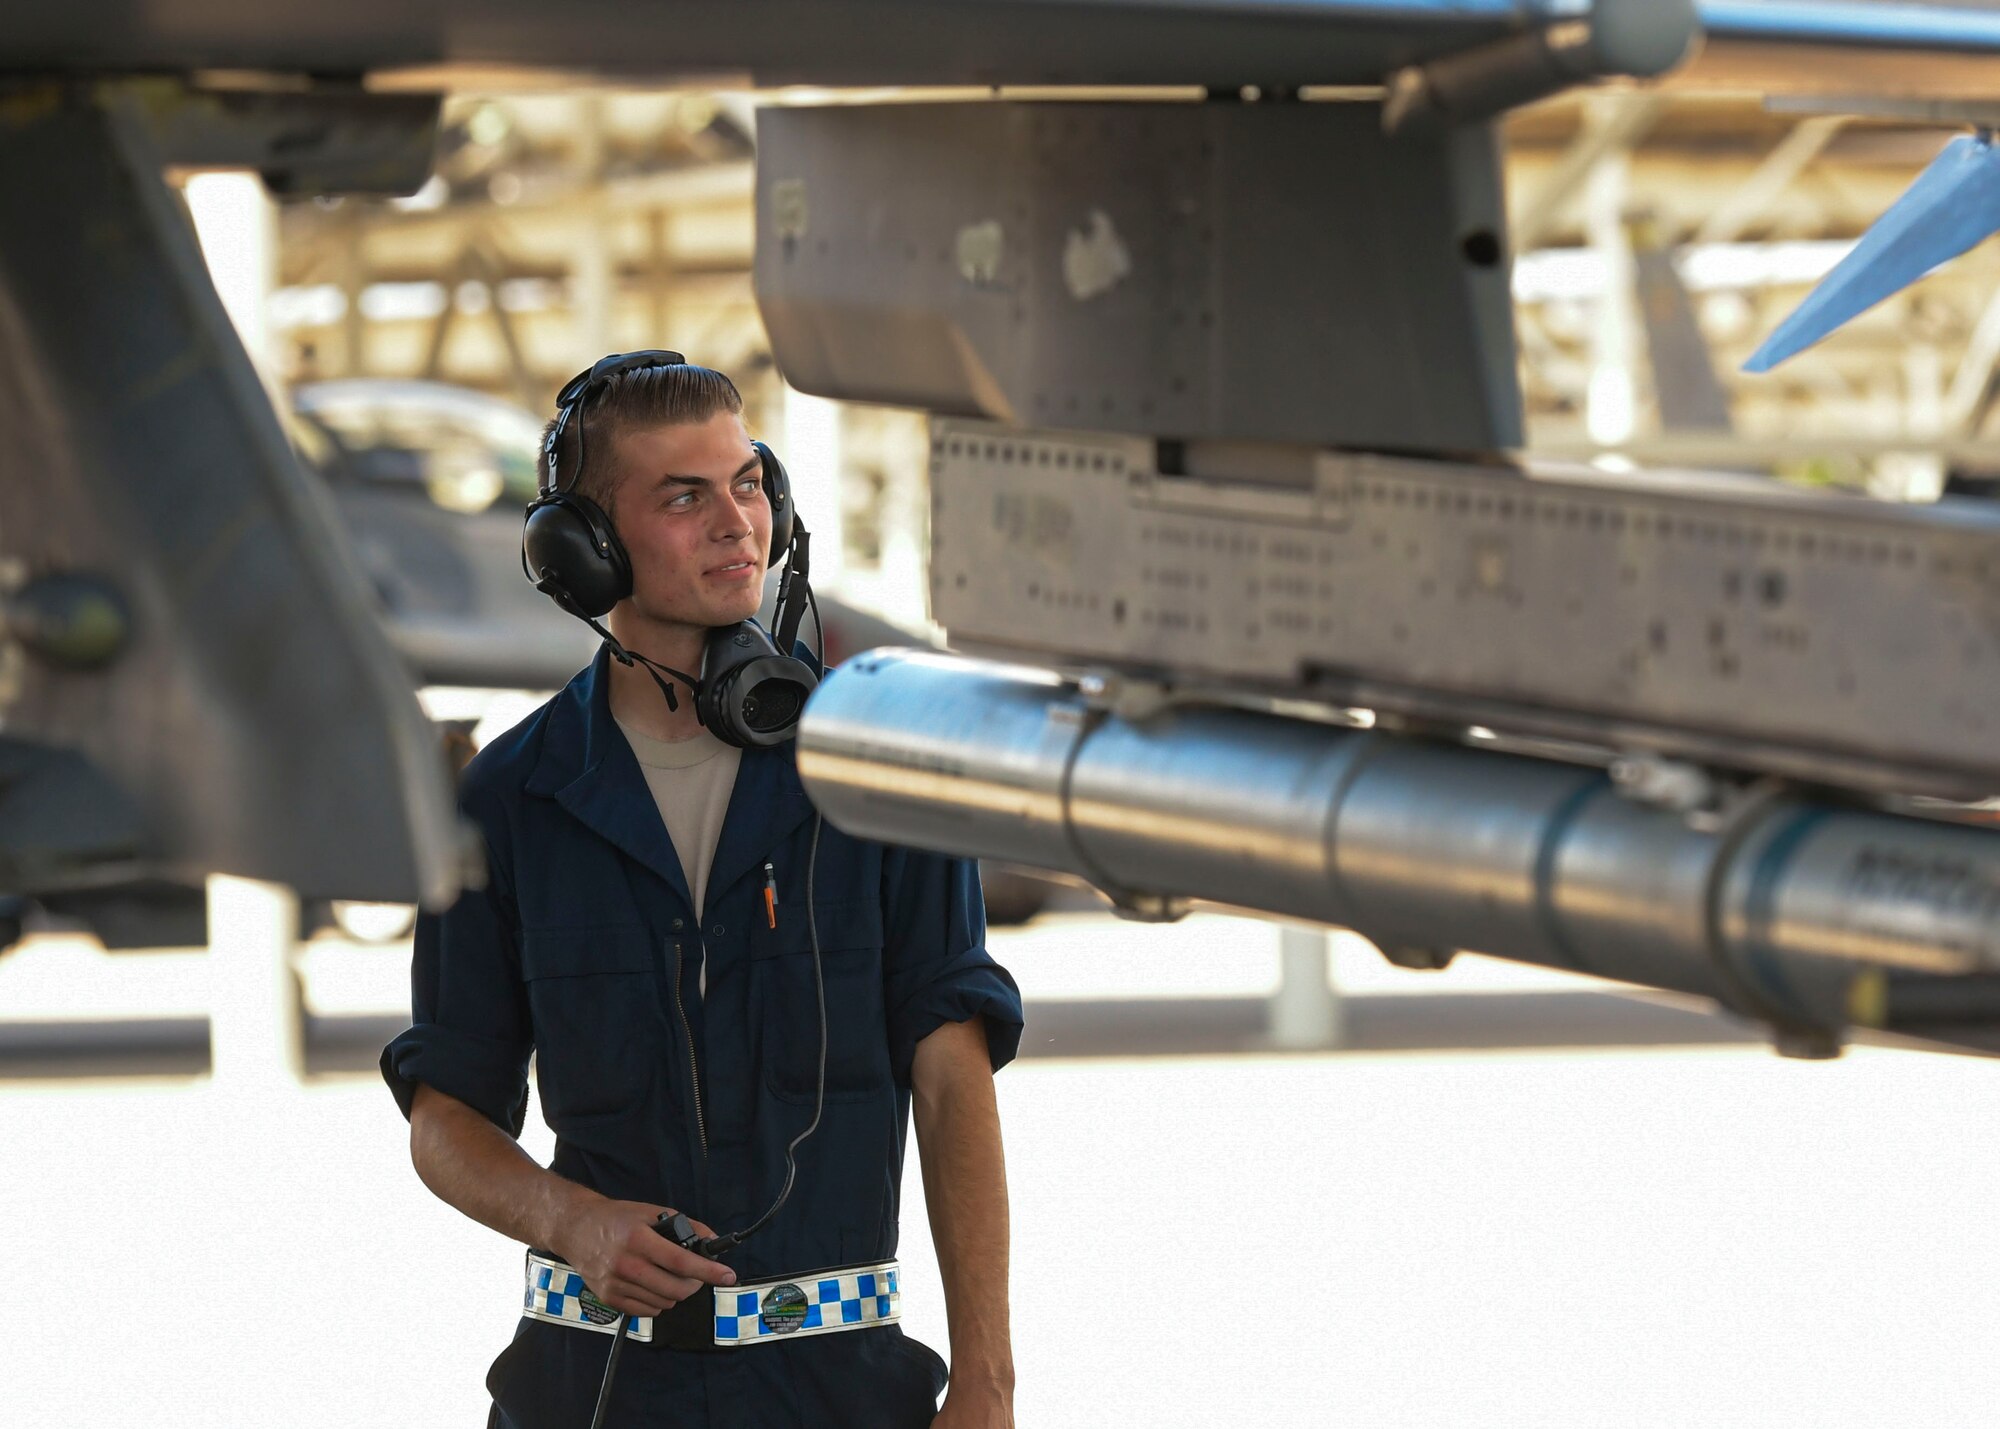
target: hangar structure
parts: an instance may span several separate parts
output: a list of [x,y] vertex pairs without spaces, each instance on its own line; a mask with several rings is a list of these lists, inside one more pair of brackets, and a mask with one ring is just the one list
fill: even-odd
[[[1640,461],[1772,470],[1807,481],[1869,482],[1886,453],[1903,465],[1882,482],[1907,485],[1907,467],[1984,469],[2000,315],[1987,316],[2000,271],[1985,248],[1938,272],[1772,381],[1745,381],[1736,370],[1758,340],[1902,192],[1958,128],[1916,115],[1874,116],[1806,109],[1775,97],[1664,86],[1556,96],[1509,115],[1502,126],[1528,449],[1576,456],[1620,452]],[[415,376],[481,388],[539,410],[585,352],[629,347],[668,332],[730,371],[767,369],[770,356],[750,284],[755,98],[782,104],[823,95],[606,90],[455,95],[446,105],[437,175],[415,199],[290,201],[281,208],[277,367],[288,376]]]

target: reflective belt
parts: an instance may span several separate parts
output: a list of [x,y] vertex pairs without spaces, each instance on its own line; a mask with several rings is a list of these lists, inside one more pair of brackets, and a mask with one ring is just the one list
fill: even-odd
[[[794,1277],[713,1288],[713,1345],[719,1348],[732,1348],[897,1322],[900,1318],[900,1265],[894,1261],[835,1268]],[[609,1334],[620,1313],[600,1300],[585,1286],[582,1276],[564,1261],[529,1251],[523,1312],[530,1318]],[[650,1343],[656,1337],[653,1317],[638,1317],[626,1332],[631,1338]]]
[[715,1343],[719,1346],[741,1346],[868,1327],[900,1320],[899,1263],[892,1261],[867,1266],[832,1269],[794,1278],[715,1288]]

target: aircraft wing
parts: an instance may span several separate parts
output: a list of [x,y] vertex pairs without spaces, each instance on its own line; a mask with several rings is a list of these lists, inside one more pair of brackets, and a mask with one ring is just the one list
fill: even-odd
[[1375,84],[1400,67],[1534,28],[1577,7],[1506,0],[901,0],[739,0],[727,5],[619,0],[438,0],[416,7],[397,0],[365,0],[330,8],[313,0],[275,0],[252,6],[219,6],[204,0],[167,0],[142,7],[96,2],[15,10],[0,27],[0,53],[20,68],[83,71],[217,67],[356,73],[417,66],[494,66],[649,77],[744,77],[760,85],[1180,84],[1185,85]]
[[[16,71],[99,73],[217,69],[325,74],[419,71],[469,84],[538,72],[546,82],[581,73],[635,77],[745,80],[760,85],[1377,85],[1398,70],[1588,14],[1588,0],[841,0],[739,0],[727,6],[675,0],[639,5],[626,0],[432,0],[425,5],[369,0],[333,7],[302,0],[235,6],[204,0],[160,0],[142,7],[106,0],[16,8],[0,24],[0,53]],[[1696,8],[1709,45],[1688,76],[1692,81],[1774,89],[1812,88],[1849,73],[1918,93],[1971,93],[1991,83],[2000,46],[2000,16],[1976,0],[1844,0],[1702,0]],[[1671,22],[1687,5],[1654,0],[1646,7]],[[1830,70],[1820,48],[1841,53],[1841,67]]]
[[[217,871],[284,882],[306,894],[449,904],[465,871],[441,749],[377,623],[353,558],[321,495],[301,471],[208,281],[185,213],[162,181],[162,136],[183,155],[236,155],[248,140],[235,102],[142,83],[105,96],[61,92],[44,82],[0,99],[0,406],[11,434],[0,470],[0,887],[31,896],[162,877],[186,881]],[[414,135],[426,154],[429,106],[399,98],[341,121],[364,169],[382,160],[370,137]],[[342,109],[338,99],[316,121],[323,136]]]
[[[834,673],[807,712],[800,771],[829,819],[858,833],[1072,872],[1139,918],[1172,917],[1199,899],[1357,929],[1408,966],[1439,966],[1458,947],[1716,998],[1801,1055],[1828,1055],[1856,1025],[1993,1047],[2000,841],[1971,801],[2000,785],[1986,724],[2000,644],[1989,616],[1991,508],[1897,507],[1691,472],[1622,477],[1522,461],[1492,129],[1466,94],[1508,92],[1506,39],[1421,65],[1446,124],[1393,122],[1406,75],[1388,76],[1384,115],[1365,105],[836,105],[768,111],[760,126],[758,293],[780,365],[808,391],[932,408],[932,610],[960,654],[876,654]],[[1679,82],[1737,88],[1753,75],[1804,92],[1862,74],[1929,95],[1990,93],[1995,52],[1936,24],[1891,45],[1869,29],[1823,27],[1805,55],[1771,42],[1777,8],[1727,16]]]

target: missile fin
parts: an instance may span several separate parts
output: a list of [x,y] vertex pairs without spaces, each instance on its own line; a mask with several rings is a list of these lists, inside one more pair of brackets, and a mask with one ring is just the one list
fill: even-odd
[[2000,152],[1989,134],[1954,138],[1899,200],[1865,233],[1853,249],[1763,343],[1744,365],[1745,372],[1763,372],[1824,338],[1856,316],[1917,281],[1937,266],[1971,249],[2000,228]]

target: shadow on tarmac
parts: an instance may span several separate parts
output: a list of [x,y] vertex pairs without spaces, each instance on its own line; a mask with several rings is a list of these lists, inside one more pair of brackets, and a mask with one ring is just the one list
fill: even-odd
[[[1634,996],[1583,992],[1362,994],[1342,998],[1343,1034],[1333,1046],[1275,1047],[1268,1031],[1270,1001],[1261,997],[1030,1001],[1020,1055],[1033,1058],[1170,1057],[1294,1053],[1437,1052],[1746,1045],[1764,1041],[1756,1029],[1723,1015]],[[0,1022],[0,1079],[200,1076],[209,1072],[209,1024],[205,1017]],[[309,1075],[373,1074],[381,1048],[408,1025],[406,1019],[385,1015],[309,1017],[305,1036]]]

